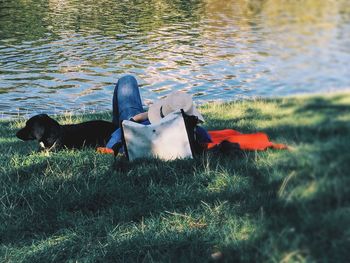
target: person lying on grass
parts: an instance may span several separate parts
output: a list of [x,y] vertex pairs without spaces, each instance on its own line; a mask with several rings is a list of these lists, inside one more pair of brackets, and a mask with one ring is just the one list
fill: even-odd
[[225,151],[238,150],[265,150],[268,148],[283,149],[287,149],[286,145],[272,143],[266,134],[261,132],[250,134],[243,134],[237,131],[231,129],[227,129],[216,131],[207,131],[202,127],[198,125],[204,122],[204,118],[196,108],[190,95],[182,92],[176,91],[170,93],[167,97],[156,102],[150,106],[147,113],[143,108],[138,85],[136,79],[132,76],[128,75],[119,79],[114,90],[113,97],[113,122],[116,126],[116,130],[112,135],[105,148],[98,148],[99,153],[114,153],[123,152],[122,143],[122,132],[120,128],[121,121],[126,120],[131,120],[146,125],[157,123],[163,118],[174,111],[183,109],[185,114],[196,117],[198,121],[195,130],[196,145],[199,145],[203,150],[218,149]]
[[[133,76],[128,75],[119,79],[114,89],[112,106],[113,108],[113,123],[115,124],[116,128],[107,144],[105,148],[99,148],[98,151],[102,153],[123,153],[122,142],[122,132],[120,128],[120,123],[124,120],[129,120],[146,125],[159,123],[164,117],[173,112],[182,109],[187,116],[194,116],[198,119],[197,124],[204,122],[204,118],[196,108],[190,95],[183,92],[177,91],[171,92],[166,98],[158,100],[150,106],[148,112],[143,109],[139,88],[137,81]],[[211,142],[210,136],[204,128],[196,124],[195,131],[195,135],[198,145],[202,145]]]

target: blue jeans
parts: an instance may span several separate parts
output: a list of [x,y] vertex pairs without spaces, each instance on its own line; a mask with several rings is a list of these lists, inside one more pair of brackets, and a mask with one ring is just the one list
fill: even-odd
[[[133,117],[137,114],[144,112],[141,99],[138,85],[136,80],[133,76],[127,75],[118,80],[114,91],[113,98],[113,122],[116,127],[116,131],[112,134],[110,139],[106,146],[107,148],[111,148],[118,143],[121,143],[122,134],[120,129],[118,129],[122,120],[127,120]],[[203,127],[197,126],[196,130],[196,134],[198,142],[202,143],[207,142],[211,142],[210,136]],[[148,120],[141,123],[145,124],[150,124]]]
[[113,122],[118,128],[122,120],[127,120],[131,118],[137,114],[144,112],[142,104],[141,98],[137,81],[134,77],[130,75],[126,75],[119,79],[114,90],[112,105],[113,105]]

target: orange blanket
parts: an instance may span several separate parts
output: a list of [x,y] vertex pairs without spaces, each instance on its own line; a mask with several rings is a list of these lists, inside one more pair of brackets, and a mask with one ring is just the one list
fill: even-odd
[[224,141],[240,144],[239,145],[242,150],[266,150],[267,148],[282,149],[287,149],[288,147],[283,144],[278,144],[271,142],[266,134],[261,132],[256,133],[252,134],[243,134],[237,131],[230,129],[223,129],[225,130],[210,131],[208,132],[212,139],[212,143],[207,143],[204,145],[206,149],[210,149],[214,147]]

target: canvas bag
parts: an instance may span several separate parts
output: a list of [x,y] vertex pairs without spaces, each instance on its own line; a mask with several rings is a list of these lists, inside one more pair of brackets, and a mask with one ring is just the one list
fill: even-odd
[[185,120],[183,110],[178,110],[167,115],[157,124],[144,125],[132,121],[124,120],[122,123],[123,141],[126,155],[130,161],[140,158],[159,158],[165,160],[173,160],[179,158],[193,158],[191,140],[188,134],[188,129]]

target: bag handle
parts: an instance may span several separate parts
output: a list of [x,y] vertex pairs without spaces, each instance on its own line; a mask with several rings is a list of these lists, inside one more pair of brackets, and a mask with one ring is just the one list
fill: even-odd
[[198,117],[196,116],[190,116],[185,113],[183,109],[181,109],[182,116],[185,124],[187,134],[189,141],[190,146],[192,155],[193,156],[195,157],[195,154],[198,153],[198,152],[195,146],[196,144],[195,132],[195,128],[198,122]]
[[124,150],[126,157],[128,161],[130,160],[129,157],[128,151],[124,135],[124,132],[123,125],[122,125],[124,120],[123,119],[120,123],[121,133],[122,146],[124,146]]

